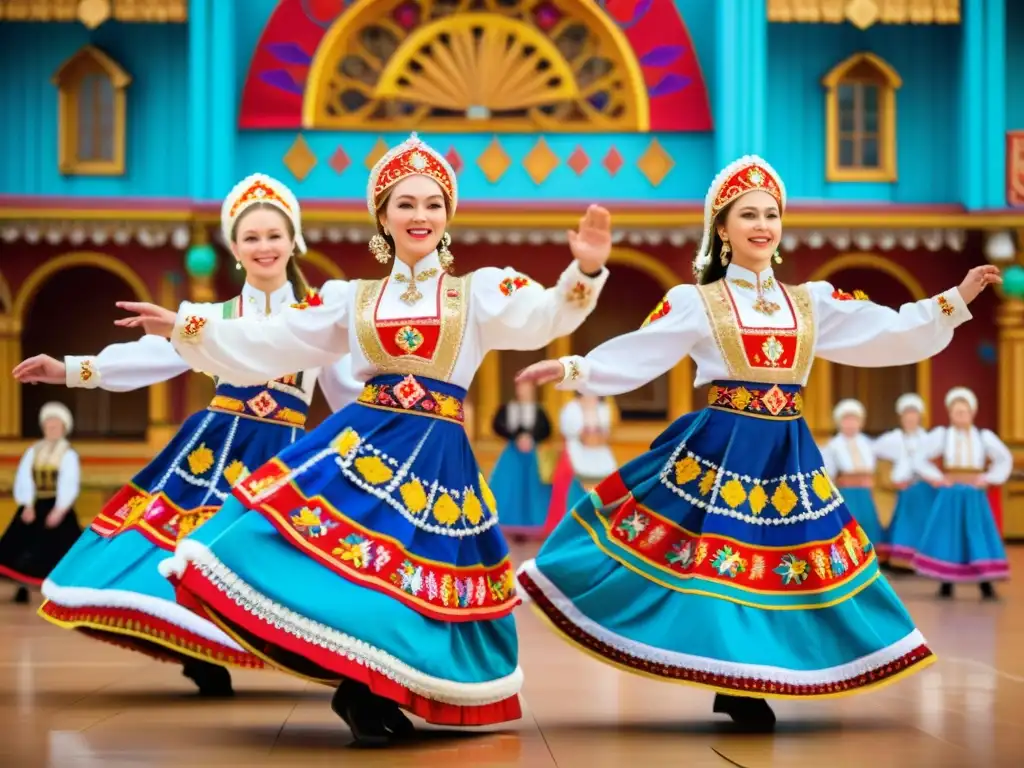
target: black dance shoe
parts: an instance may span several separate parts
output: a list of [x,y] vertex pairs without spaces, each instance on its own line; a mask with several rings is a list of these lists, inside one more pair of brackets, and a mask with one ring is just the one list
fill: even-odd
[[715,697],[713,711],[720,714],[727,714],[744,732],[757,733],[771,732],[774,728],[776,721],[775,715],[765,699],[736,696],[718,693]]
[[228,670],[224,667],[195,659],[189,659],[184,663],[182,672],[184,676],[193,681],[198,687],[200,696],[210,698],[228,698],[234,696],[231,678]]
[[350,727],[357,747],[376,748],[387,746],[391,742],[393,734],[386,725],[388,710],[385,700],[373,694],[365,684],[345,679],[339,686],[332,698],[331,709]]

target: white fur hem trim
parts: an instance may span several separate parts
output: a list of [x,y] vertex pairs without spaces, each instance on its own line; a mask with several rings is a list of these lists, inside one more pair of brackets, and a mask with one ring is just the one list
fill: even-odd
[[631,640],[610,631],[584,615],[538,568],[533,559],[521,564],[518,573],[525,573],[553,605],[574,625],[596,639],[628,656],[657,664],[714,675],[796,685],[820,685],[842,682],[879,669],[927,643],[917,628],[894,644],[848,663],[818,670],[797,670],[763,665],[729,662],[666,650]]
[[430,676],[410,666],[384,651],[328,626],[305,617],[269,599],[249,585],[220,561],[207,547],[198,541],[185,539],[177,547],[175,560],[182,558],[193,566],[212,585],[238,606],[279,630],[378,672],[414,692],[429,699],[458,706],[481,706],[496,703],[518,694],[522,685],[523,675],[520,666],[505,677],[481,683],[462,683]]
[[240,653],[247,653],[229,636],[211,622],[202,618],[179,604],[129,591],[100,589],[80,587],[62,587],[48,579],[43,583],[42,594],[49,600],[67,608],[99,607],[139,611],[170,623],[207,640],[223,645]]

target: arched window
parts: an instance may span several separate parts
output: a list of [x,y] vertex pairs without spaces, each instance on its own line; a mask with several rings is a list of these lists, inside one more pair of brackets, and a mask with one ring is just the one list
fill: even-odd
[[303,108],[303,126],[321,129],[468,131],[485,132],[643,131],[648,129],[649,115],[646,88],[628,41],[604,16],[597,3],[560,0],[534,4],[512,0],[378,0],[351,8],[326,34],[311,65]]
[[827,175],[828,181],[858,181],[891,182],[897,179],[896,146],[896,90],[902,86],[901,78],[887,63],[871,53],[859,53],[847,59],[830,71],[822,80],[826,90]]
[[87,45],[61,66],[54,75],[53,82],[58,90],[58,112],[59,168],[61,173],[71,175],[122,175],[125,171],[126,118],[126,89],[132,79],[118,64],[97,48]]

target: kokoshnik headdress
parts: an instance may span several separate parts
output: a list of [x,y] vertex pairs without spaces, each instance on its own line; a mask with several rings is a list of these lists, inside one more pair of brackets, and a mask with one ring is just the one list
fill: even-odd
[[264,203],[273,205],[288,217],[294,229],[296,248],[300,254],[305,254],[307,249],[302,233],[300,208],[296,197],[286,185],[264,174],[257,173],[246,177],[234,187],[224,200],[221,211],[221,228],[225,243],[230,243],[232,239],[232,231],[240,216],[253,204]]
[[389,190],[405,178],[415,175],[423,175],[431,178],[439,184],[447,200],[449,222],[455,213],[458,198],[456,175],[452,167],[442,155],[424,142],[413,132],[408,139],[390,150],[375,164],[370,173],[367,191],[367,208],[372,219],[377,221],[377,210],[379,203]]
[[779,205],[780,213],[784,212],[786,197],[785,189],[780,177],[766,161],[755,155],[746,155],[733,162],[720,171],[713,181],[705,198],[703,239],[694,260],[694,274],[698,279],[711,259],[711,252],[714,239],[715,218],[722,209],[746,193],[754,191],[764,191],[771,195]]

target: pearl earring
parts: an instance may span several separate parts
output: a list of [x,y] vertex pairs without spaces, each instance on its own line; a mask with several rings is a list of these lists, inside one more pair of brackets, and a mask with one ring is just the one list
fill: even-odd
[[242,265],[240,261],[241,260],[236,260],[235,269],[239,271],[243,269]]

